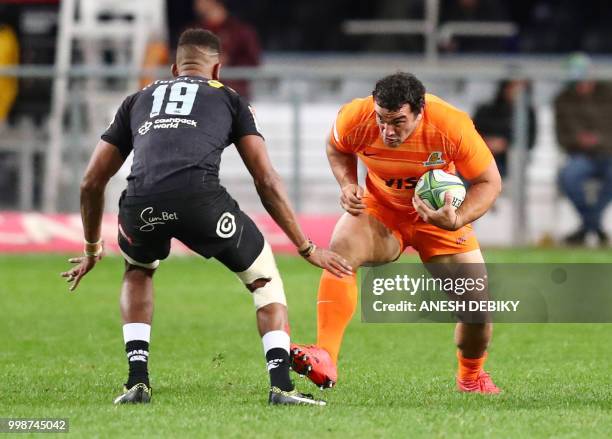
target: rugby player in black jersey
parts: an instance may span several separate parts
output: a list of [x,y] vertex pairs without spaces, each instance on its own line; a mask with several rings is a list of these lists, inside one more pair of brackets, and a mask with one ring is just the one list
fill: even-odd
[[158,80],[124,100],[113,121],[96,146],[81,185],[81,212],[84,230],[85,256],[69,259],[75,266],[62,274],[74,290],[82,279],[102,257],[101,227],[105,187],[133,150],[132,169],[119,203],[119,247],[126,261],[120,300],[124,339],[130,372],[123,393],[114,400],[117,404],[150,402],[151,394],[147,366],[153,305],[153,275],[160,261],[169,255],[171,238],[176,238],[205,258],[216,258],[241,279],[252,294],[255,303],[258,329],[261,335],[271,383],[268,401],[272,404],[326,404],[296,390],[290,379],[288,320],[284,289],[270,247],[253,221],[247,216],[219,182],[219,168],[222,151],[234,143],[252,176],[263,205],[307,261],[340,277],[353,274],[345,259],[330,251],[316,247],[302,232],[279,176],[271,164],[252,109],[238,94],[218,81],[220,45],[218,38],[210,31],[189,29],[180,36],[172,80]]

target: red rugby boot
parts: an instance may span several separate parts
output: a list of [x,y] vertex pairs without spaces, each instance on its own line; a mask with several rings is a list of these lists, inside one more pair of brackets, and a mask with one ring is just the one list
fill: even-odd
[[291,344],[290,351],[292,369],[298,374],[307,376],[314,384],[321,388],[331,388],[336,384],[337,378],[337,368],[327,351],[315,345],[307,345]]
[[458,378],[456,380],[459,391],[465,392],[469,392],[487,394],[499,394],[501,391],[494,383],[488,373],[482,370],[475,380],[462,380]]

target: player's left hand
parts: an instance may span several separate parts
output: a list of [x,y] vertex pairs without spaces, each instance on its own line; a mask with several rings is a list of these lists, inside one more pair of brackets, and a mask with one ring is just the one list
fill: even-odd
[[327,270],[339,278],[343,278],[345,276],[351,276],[353,273],[352,268],[349,264],[343,257],[332,251],[324,248],[316,247],[314,251],[309,256],[305,258],[311,264],[321,268]]
[[62,277],[67,278],[66,281],[71,284],[68,291],[74,291],[77,287],[80,281],[95,265],[102,257],[102,253],[98,256],[83,256],[69,259],[68,262],[72,263],[77,265],[65,272],[60,273]]
[[460,217],[456,210],[452,205],[452,196],[450,192],[445,193],[445,202],[444,206],[437,210],[430,209],[417,195],[413,196],[413,204],[418,214],[422,220],[443,229],[453,231],[459,229],[462,225]]

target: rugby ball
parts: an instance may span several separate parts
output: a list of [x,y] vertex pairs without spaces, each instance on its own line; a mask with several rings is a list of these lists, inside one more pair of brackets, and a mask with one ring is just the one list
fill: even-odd
[[452,195],[452,206],[457,209],[462,203],[466,194],[466,189],[461,179],[455,175],[447,173],[441,170],[437,169],[428,171],[420,177],[416,185],[415,190],[416,195],[429,207],[435,210],[437,210],[445,205],[445,194],[448,190]]

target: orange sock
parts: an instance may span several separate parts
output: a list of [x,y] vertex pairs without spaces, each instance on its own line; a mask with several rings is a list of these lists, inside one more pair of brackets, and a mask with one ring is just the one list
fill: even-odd
[[317,312],[317,345],[325,349],[330,355],[336,364],[344,332],[355,311],[357,303],[357,282],[355,273],[349,277],[345,277],[341,279],[324,270],[320,280],[318,293]]
[[476,380],[480,372],[483,368],[483,366],[487,357],[486,351],[482,357],[478,358],[464,358],[459,350],[457,351],[458,365],[458,378],[461,380]]

